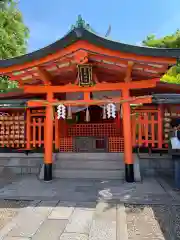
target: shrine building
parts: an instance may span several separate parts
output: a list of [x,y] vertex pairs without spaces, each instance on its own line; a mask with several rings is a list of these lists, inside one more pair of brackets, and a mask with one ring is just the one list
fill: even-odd
[[180,86],[159,81],[166,72],[169,68],[176,64],[180,56],[180,49],[162,49],[130,45],[111,40],[109,38],[100,36],[96,33],[79,17],[78,21],[66,35],[56,42],[40,50],[18,57],[0,61],[0,74],[18,82],[19,88],[14,91],[0,94],[0,146],[1,152],[5,149],[21,151],[42,151],[44,155],[44,181],[52,181],[53,173],[53,152],[73,153],[91,152],[97,154],[97,159],[99,153],[124,153],[125,177],[127,182],[134,182],[134,166],[133,152],[142,147],[157,151],[168,150],[168,134],[171,118],[180,117],[179,98]]

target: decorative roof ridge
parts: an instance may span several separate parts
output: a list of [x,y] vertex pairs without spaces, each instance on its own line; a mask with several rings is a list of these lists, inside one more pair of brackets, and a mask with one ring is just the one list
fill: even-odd
[[[119,41],[115,41],[106,36],[101,36],[91,28],[89,24],[84,21],[81,16],[78,16],[78,20],[75,25],[73,25],[71,30],[64,36],[60,39],[53,43],[47,46],[33,52],[20,56],[9,59],[4,60],[0,60],[0,68],[7,68],[14,65],[21,65],[25,63],[32,62],[32,67],[34,61],[41,59],[49,55],[53,54],[80,40],[88,41],[89,43],[115,51],[134,54],[141,56],[145,56],[165,58],[173,58],[173,64],[175,60],[180,59],[180,49],[171,48],[173,49],[165,48],[166,49],[160,48],[153,48],[145,46],[139,46],[121,42]],[[7,70],[2,70],[5,72]]]
[[133,47],[138,47],[142,49],[144,48],[145,49],[161,49],[167,51],[165,50],[170,50],[175,48],[163,48],[153,47],[141,45],[130,44],[122,42],[118,40],[115,40],[111,38],[108,36],[103,36],[103,35],[98,33],[92,28],[90,24],[85,21],[80,14],[79,14],[75,24],[71,25],[71,27],[67,34],[68,34],[76,29],[84,29],[92,33],[97,36],[105,39],[111,41],[125,45],[127,45]]
[[78,28],[82,28],[87,30],[95,34],[97,34],[94,29],[90,26],[90,24],[85,22],[85,20],[81,17],[83,16],[79,15],[78,16],[76,23],[73,25],[71,25],[71,28],[69,32],[70,32]]

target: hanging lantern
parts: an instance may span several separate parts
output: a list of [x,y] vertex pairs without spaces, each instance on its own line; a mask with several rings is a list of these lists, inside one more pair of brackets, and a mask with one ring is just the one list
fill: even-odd
[[84,64],[82,65],[78,65],[78,73],[79,85],[82,86],[90,86],[92,83],[92,65]]
[[67,118],[66,117],[66,108],[63,104],[59,104],[61,105],[58,105],[57,110],[57,118],[60,119],[62,118],[63,119]]
[[107,106],[107,114],[108,118],[112,118],[110,117],[115,118],[116,116],[116,108],[115,104],[111,103],[110,102]]
[[72,119],[72,113],[70,105],[68,106],[67,119]]

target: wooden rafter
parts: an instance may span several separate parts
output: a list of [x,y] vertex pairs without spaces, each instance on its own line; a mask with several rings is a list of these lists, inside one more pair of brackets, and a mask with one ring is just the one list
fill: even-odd
[[134,64],[134,62],[130,61],[129,60],[128,64],[125,77],[124,81],[127,82],[131,82],[132,80],[132,71]]
[[52,77],[50,73],[48,72],[43,68],[39,66],[37,68],[37,72],[41,80],[43,81],[44,85],[49,85],[47,86],[51,85],[51,83]]
[[22,73],[15,75],[14,76],[14,72],[9,74],[8,74],[10,78],[10,80],[15,81],[22,81],[20,80],[24,81],[25,78],[32,79],[34,77],[35,77],[36,72],[34,71],[36,70],[30,71],[25,70],[25,71],[22,72]]
[[135,65],[136,64],[141,64],[141,66],[150,67],[151,67],[154,69],[160,70],[161,69],[167,69],[168,67],[168,63],[166,62],[152,63],[151,60],[145,60],[149,58],[147,57],[141,59],[138,55],[137,58],[128,59],[128,55],[127,53],[127,57],[122,56],[122,58],[120,57],[116,57],[116,56],[112,54],[113,55],[106,55],[99,52],[93,53],[89,52],[89,60],[92,61],[100,63],[105,63],[110,65],[114,65],[118,66],[125,67],[129,64],[127,63],[133,61]]
[[99,83],[99,82],[96,72],[93,72],[93,79],[96,84]]
[[[167,68],[168,67],[164,66],[160,68],[150,66],[146,64],[142,64],[134,63],[133,71],[138,71],[149,75],[150,74],[152,73],[157,74],[164,74],[165,71],[166,73]],[[127,65],[123,64],[121,65],[117,65],[114,61],[114,64],[110,64],[106,62],[95,62],[94,61],[93,66],[100,68],[104,68],[110,71],[121,72],[125,72],[127,68],[128,64]]]

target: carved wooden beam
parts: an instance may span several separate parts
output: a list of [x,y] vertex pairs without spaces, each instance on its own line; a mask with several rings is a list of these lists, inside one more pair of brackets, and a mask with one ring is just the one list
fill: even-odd
[[88,62],[88,55],[87,51],[81,50],[80,50],[76,52],[74,56],[74,59],[75,61],[78,65],[85,64]]
[[96,84],[100,82],[99,81],[97,77],[97,75],[94,71],[93,75],[93,79]]
[[44,69],[43,68],[39,66],[38,68],[37,66],[37,72],[41,80],[43,81],[44,85],[51,85],[52,83],[51,84],[52,76],[52,75]]
[[116,83],[98,83],[93,86],[87,87],[83,87],[75,85],[72,84],[72,85],[54,86],[24,86],[24,92],[27,93],[44,93],[51,92],[55,93],[68,92],[84,92],[103,91],[113,91],[125,89],[135,89],[152,88],[156,87],[157,83],[161,80],[158,78],[154,78],[156,79],[145,80],[128,82],[126,83],[122,82]]
[[134,64],[134,62],[130,61],[128,61],[127,72],[126,70],[125,80],[124,78],[125,82],[131,82],[132,80],[132,71]]

